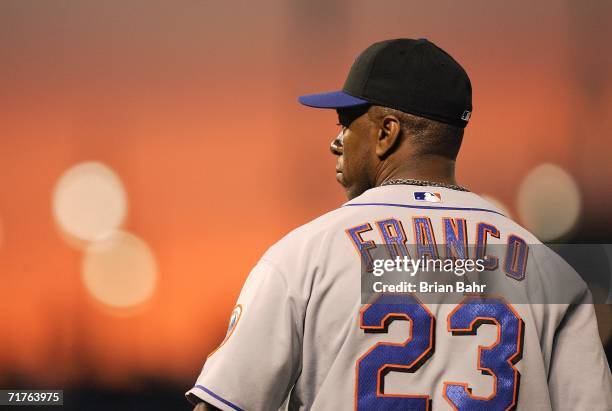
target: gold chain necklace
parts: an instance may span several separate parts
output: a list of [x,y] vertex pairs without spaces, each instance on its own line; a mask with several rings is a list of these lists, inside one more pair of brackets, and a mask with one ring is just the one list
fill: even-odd
[[380,186],[395,185],[407,185],[426,186],[430,186],[446,188],[459,191],[469,192],[470,191],[466,188],[458,185],[446,184],[438,182],[426,181],[425,180],[407,179],[400,178],[398,179],[394,179],[383,182]]

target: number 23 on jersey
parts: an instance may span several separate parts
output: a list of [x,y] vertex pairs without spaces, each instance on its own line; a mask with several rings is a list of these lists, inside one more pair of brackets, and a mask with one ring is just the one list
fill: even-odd
[[[418,394],[398,394],[384,393],[384,376],[391,371],[416,372],[435,352],[435,319],[431,312],[412,295],[383,295],[373,304],[364,306],[360,313],[360,327],[367,333],[386,333],[391,322],[399,319],[408,321],[410,329],[409,338],[402,343],[378,342],[359,358],[356,364],[356,390],[355,409],[359,411],[390,410],[430,410],[432,405],[430,395]],[[491,346],[479,346],[477,367],[484,374],[494,378],[493,391],[487,398],[473,395],[467,382],[444,382],[442,395],[452,408],[459,411],[476,410],[513,410],[517,405],[520,374],[514,366],[521,358],[524,324],[517,312],[500,298],[474,296],[467,298],[453,309],[447,319],[447,331],[457,338],[475,335],[481,324],[494,324],[497,328],[497,339]]]

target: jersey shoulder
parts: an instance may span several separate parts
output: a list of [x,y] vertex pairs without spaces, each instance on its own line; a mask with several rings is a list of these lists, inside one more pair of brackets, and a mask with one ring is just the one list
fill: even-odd
[[359,211],[348,207],[339,207],[320,216],[294,229],[270,247],[264,255],[262,259],[272,262],[289,258],[296,258],[301,255],[303,256],[306,254],[312,257],[317,253],[333,242],[339,231],[343,231],[348,223],[354,220]]

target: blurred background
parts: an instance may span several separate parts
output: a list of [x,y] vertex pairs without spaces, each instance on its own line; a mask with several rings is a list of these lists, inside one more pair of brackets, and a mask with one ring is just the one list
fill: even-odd
[[[466,69],[473,82],[474,111],[458,162],[458,181],[495,202],[543,240],[585,243],[612,243],[611,149],[612,109],[611,1],[430,2],[345,0],[181,1],[138,0],[70,1],[4,0],[0,1],[0,369],[0,388],[64,388],[66,410],[190,409],[182,394],[192,385],[208,353],[223,339],[229,316],[246,275],[262,253],[288,231],[343,203],[345,195],[335,181],[335,160],[327,147],[337,132],[335,112],[306,109],[296,103],[297,95],[340,88],[355,56],[374,41],[397,37],[428,38],[450,52]],[[612,331],[611,305],[599,305],[599,326],[610,359]]]

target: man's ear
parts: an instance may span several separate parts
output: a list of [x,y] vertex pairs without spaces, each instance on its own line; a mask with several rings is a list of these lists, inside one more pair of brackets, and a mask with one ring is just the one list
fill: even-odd
[[382,118],[378,132],[378,139],[376,147],[376,153],[379,158],[384,158],[391,154],[395,148],[399,143],[401,128],[399,119],[393,115],[387,115]]

